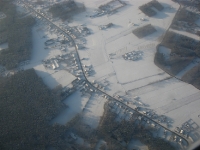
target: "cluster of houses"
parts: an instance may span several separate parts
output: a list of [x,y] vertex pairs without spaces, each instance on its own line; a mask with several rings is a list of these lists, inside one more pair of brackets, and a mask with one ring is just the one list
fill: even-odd
[[90,30],[85,26],[81,25],[75,28],[79,31],[79,33],[85,36],[90,34]]
[[134,51],[126,53],[123,55],[121,56],[126,60],[130,60],[135,61],[141,59],[142,59],[143,53],[143,51]]
[[83,63],[83,70],[86,76],[90,76],[94,71],[92,68],[92,65],[84,65]]
[[71,27],[65,25],[65,27],[61,28],[70,35],[73,39],[77,39],[79,37],[86,36],[90,34],[90,30],[85,26],[83,25]]
[[119,9],[125,6],[126,4],[126,3],[120,0],[113,0],[103,5],[100,5],[98,8],[103,11],[107,13],[108,14],[112,14],[112,13],[117,11]]
[[115,24],[112,23],[108,23],[110,24],[102,25],[99,26],[99,30],[104,30],[113,26]]
[[[152,130],[152,132],[156,132],[157,133],[156,135],[172,142],[172,141],[176,143],[181,147],[183,148],[187,147],[187,143],[186,142],[181,136],[171,133],[171,131],[167,130],[161,126],[157,123],[151,120],[144,116],[143,116],[128,108],[126,106],[114,101],[110,100],[108,104],[108,105],[112,112],[113,112],[116,114],[116,118],[120,118],[122,120],[124,119],[128,121],[129,120],[132,118],[134,118],[137,123],[147,128]],[[181,129],[179,132],[180,135],[184,133],[183,129],[182,131]],[[163,121],[164,120],[167,118],[163,116]],[[116,97],[120,98],[119,94],[118,96],[117,94]],[[144,113],[147,114],[148,112]],[[160,117],[161,119],[162,117],[162,116]]]
[[75,53],[71,53],[67,55],[69,56],[66,57],[66,61],[65,62],[67,63],[69,70],[70,68],[69,72],[76,76],[80,76],[82,74],[80,74],[76,71],[79,71],[80,68],[78,60],[76,57],[77,57]]
[[[188,139],[191,143],[192,143],[198,140],[199,138],[199,134],[195,132],[199,127],[192,119],[188,120],[187,122],[183,123],[181,127],[176,127],[174,131]],[[174,140],[176,140],[175,138]]]
[[81,94],[84,95],[90,96],[96,92],[98,91],[92,87],[88,82],[84,81],[82,83],[83,86],[81,90],[79,90],[83,93]]
[[54,70],[59,68],[58,60],[55,58],[50,58],[52,59],[43,60],[43,64],[45,68],[52,69]]
[[69,69],[72,69],[72,72],[78,70],[79,68],[79,67],[76,57],[74,53],[66,53],[68,54],[58,55],[49,59],[43,60],[42,61],[43,64],[45,68],[54,69],[54,70],[59,68],[60,67],[59,63],[62,62],[67,63],[67,66],[71,68]]
[[[64,38],[59,36],[57,39],[50,39],[45,42],[45,46],[44,49],[47,49],[56,48],[60,50],[65,52],[67,51],[67,47],[72,47],[73,45],[73,44],[70,40],[70,39],[66,37]],[[43,36],[44,38],[46,37],[44,36]]]
[[[71,27],[67,25],[61,23],[59,24],[59,28],[57,28],[57,27],[53,25],[49,25],[49,22],[46,20],[47,18],[48,20],[53,21],[52,15],[49,14],[49,13],[42,10],[37,10],[37,12],[41,14],[41,15],[45,17],[46,19],[40,16],[39,14],[35,13],[35,17],[44,21],[44,23],[48,25],[48,30],[50,30],[52,32],[60,33],[60,35],[64,37],[66,42],[68,42],[69,47],[70,45],[73,46],[73,42],[71,40],[72,37],[72,39],[77,39],[79,37],[86,36],[90,34],[90,30],[85,26],[83,25]],[[50,39],[50,40],[45,43],[47,48],[48,44],[49,45],[53,44],[53,40]],[[63,31],[66,32],[71,38],[68,37],[67,35],[63,33]],[[29,5],[28,3],[27,5]],[[32,7],[31,5],[30,7]]]
[[104,90],[104,89],[106,87],[101,84],[94,81],[96,80],[93,80],[92,83],[95,87],[99,89]]
[[157,14],[157,11],[162,11],[164,8],[158,1],[154,0],[151,1],[139,7],[140,10],[146,15],[150,17],[151,17]]
[[113,13],[117,12],[117,10],[125,6],[126,4],[126,3],[120,0],[113,0],[103,5],[101,5],[98,7],[98,11],[97,9],[94,14],[89,17],[93,18],[98,17],[108,14],[107,15],[115,14]]

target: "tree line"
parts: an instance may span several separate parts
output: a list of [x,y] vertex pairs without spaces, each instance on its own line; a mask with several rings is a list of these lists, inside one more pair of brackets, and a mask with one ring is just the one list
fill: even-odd
[[1,1],[0,4],[0,11],[6,14],[5,18],[0,20],[0,44],[4,43],[8,43],[8,48],[1,51],[0,54],[0,64],[4,66],[8,69],[12,69],[17,67],[20,62],[30,59],[32,44],[31,37],[32,27],[35,23],[35,21],[33,17],[29,16],[23,17],[21,18],[19,13],[17,12],[16,7],[12,2],[13,1]]
[[69,0],[67,1],[55,4],[49,8],[49,12],[51,13],[53,17],[58,17],[63,20],[72,19],[70,18],[74,15],[72,14],[75,14],[79,13],[85,10],[85,6],[83,5],[82,7],[78,7],[76,3],[72,0]]
[[108,108],[106,115],[103,120],[102,125],[99,129],[101,132],[108,136],[109,135],[118,142],[122,142],[123,141],[127,143],[128,144],[134,137],[134,139],[138,139],[147,146],[149,150],[171,150],[175,150],[175,148],[168,142],[160,138],[154,137],[151,131],[152,129],[145,128],[144,126],[139,123],[136,123],[137,117],[139,117],[135,113],[129,121],[123,120],[119,122],[116,121],[116,114],[114,113],[109,109]]
[[38,150],[45,149],[49,147],[54,147],[58,149],[64,149],[67,145],[62,136],[70,124],[67,126],[61,126],[57,125],[51,126],[49,123],[59,112],[65,108],[64,104],[60,102],[58,97],[51,92],[44,84],[41,78],[38,77],[33,68],[29,70],[22,71],[10,77],[1,77],[0,80],[0,128],[1,126],[0,135],[0,150],[18,149],[23,150],[31,149]]

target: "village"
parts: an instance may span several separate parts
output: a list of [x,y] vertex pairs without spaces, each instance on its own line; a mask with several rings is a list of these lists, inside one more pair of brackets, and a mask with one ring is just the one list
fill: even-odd
[[[15,2],[21,11],[29,11],[29,15],[33,16],[36,22],[32,30],[33,37],[32,39],[33,45],[31,59],[19,63],[16,69],[8,70],[3,67],[0,68],[0,74],[4,77],[9,77],[21,71],[33,68],[38,76],[41,78],[48,88],[54,90],[61,95],[62,103],[68,107],[57,116],[57,117],[50,121],[52,125],[57,124],[65,125],[79,115],[80,126],[76,125],[69,130],[67,134],[67,141],[77,149],[82,146],[88,148],[93,144],[91,139],[87,141],[82,134],[88,130],[93,131],[99,130],[112,137],[118,144],[129,149],[146,147],[143,149],[148,150],[148,145],[138,137],[135,137],[142,146],[134,146],[133,141],[120,132],[116,130],[121,122],[132,123],[134,127],[138,126],[150,133],[149,136],[156,139],[160,139],[178,149],[186,149],[199,140],[200,136],[200,131],[199,127],[200,123],[199,99],[200,95],[199,89],[181,80],[181,78],[188,70],[182,72],[190,63],[185,64],[174,72],[169,70],[169,66],[162,67],[162,65],[154,64],[156,53],[160,53],[159,57],[165,57],[166,61],[171,60],[172,56],[174,61],[175,56],[186,57],[187,53],[177,52],[171,53],[171,47],[164,47],[168,44],[158,45],[162,42],[169,42],[162,38],[166,35],[179,32],[181,39],[185,39],[194,47],[199,43],[199,38],[194,39],[187,37],[185,32],[189,32],[195,37],[199,36],[200,29],[199,18],[199,9],[192,12],[188,9],[193,9],[189,5],[185,10],[180,7],[187,7],[177,1],[159,0],[138,1],[110,0],[101,1],[97,0],[93,1],[76,0],[60,1],[55,1],[19,0]],[[113,127],[111,132],[104,131],[104,120],[110,112],[114,114]],[[106,146],[109,141],[99,139],[95,136],[97,143],[94,147],[98,150],[102,144]],[[187,22],[177,14],[187,13],[194,23]],[[58,16],[57,8],[63,9],[62,17]],[[86,126],[84,132],[78,131],[82,124]],[[6,17],[3,13],[0,13],[0,19]],[[65,13],[71,14],[64,17]],[[194,60],[199,60],[196,56]],[[131,131],[131,127],[126,132]],[[180,45],[183,45],[180,40]]]

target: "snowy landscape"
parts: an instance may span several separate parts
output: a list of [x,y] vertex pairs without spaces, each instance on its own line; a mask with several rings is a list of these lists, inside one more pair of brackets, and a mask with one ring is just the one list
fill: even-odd
[[[124,120],[129,121],[135,114],[137,122],[144,124],[144,128],[151,128],[154,136],[169,141],[178,149],[185,149],[199,141],[200,135],[200,91],[192,85],[182,81],[182,77],[193,68],[199,65],[200,59],[197,57],[183,69],[175,75],[170,74],[154,63],[156,51],[164,56],[165,61],[170,60],[171,49],[162,45],[158,46],[162,41],[165,35],[168,30],[186,36],[190,37],[198,41],[200,40],[198,35],[184,31],[172,29],[170,27],[176,14],[183,5],[177,2],[166,0],[157,0],[163,7],[162,11],[153,8],[157,15],[150,17],[142,12],[139,7],[151,1],[152,0],[73,0],[80,7],[85,6],[85,11],[73,15],[73,17],[65,21],[58,17],[54,18],[48,10],[55,4],[64,2],[62,1],[42,1],[41,5],[37,4],[35,0],[18,0],[16,3],[20,10],[23,10],[35,18],[37,22],[32,29],[32,48],[30,60],[19,63],[18,70],[27,70],[33,68],[48,88],[54,90],[60,89],[67,95],[61,102],[67,107],[51,121],[51,125],[54,124],[66,125],[80,114],[80,122],[92,130],[98,129],[101,125],[105,117],[108,107],[116,116],[116,121],[120,122]],[[116,140],[128,149],[132,149],[151,150],[139,139],[134,138],[126,145],[124,141]],[[135,35],[133,31],[150,24],[155,31],[148,35],[141,38]],[[71,134],[72,139],[76,139],[77,145],[89,145],[86,140],[77,133],[77,135]],[[100,147],[106,146],[109,141],[103,141],[106,139],[99,139],[95,149],[100,150]],[[0,50],[8,48],[8,43],[0,44]],[[103,5],[109,5],[107,8]]]

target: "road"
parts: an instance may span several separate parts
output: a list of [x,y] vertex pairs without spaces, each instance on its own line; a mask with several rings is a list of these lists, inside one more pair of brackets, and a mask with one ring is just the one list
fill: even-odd
[[[147,116],[146,116],[138,111],[125,104],[119,100],[111,96],[104,91],[103,91],[100,89],[96,88],[93,84],[89,82],[84,72],[83,65],[82,67],[81,61],[76,44],[74,40],[66,31],[55,24],[50,20],[42,14],[38,12],[31,6],[30,6],[24,2],[23,1],[24,5],[25,5],[33,11],[38,15],[45,19],[47,21],[54,26],[54,27],[63,32],[63,34],[67,35],[71,40],[72,41],[76,51],[79,61],[81,69],[83,73],[85,79],[88,84],[89,85],[94,89],[95,89],[105,95],[110,99],[108,100],[114,100],[114,101],[119,103],[125,107],[131,110],[136,112],[142,116],[157,124],[163,128],[169,131],[175,135],[182,138],[183,139],[187,142],[187,145],[190,145],[191,143],[190,141],[183,136],[172,130],[168,128],[156,121],[152,119]],[[169,29],[168,27],[168,30],[164,33],[166,34]],[[179,8],[180,10],[180,7]]]

